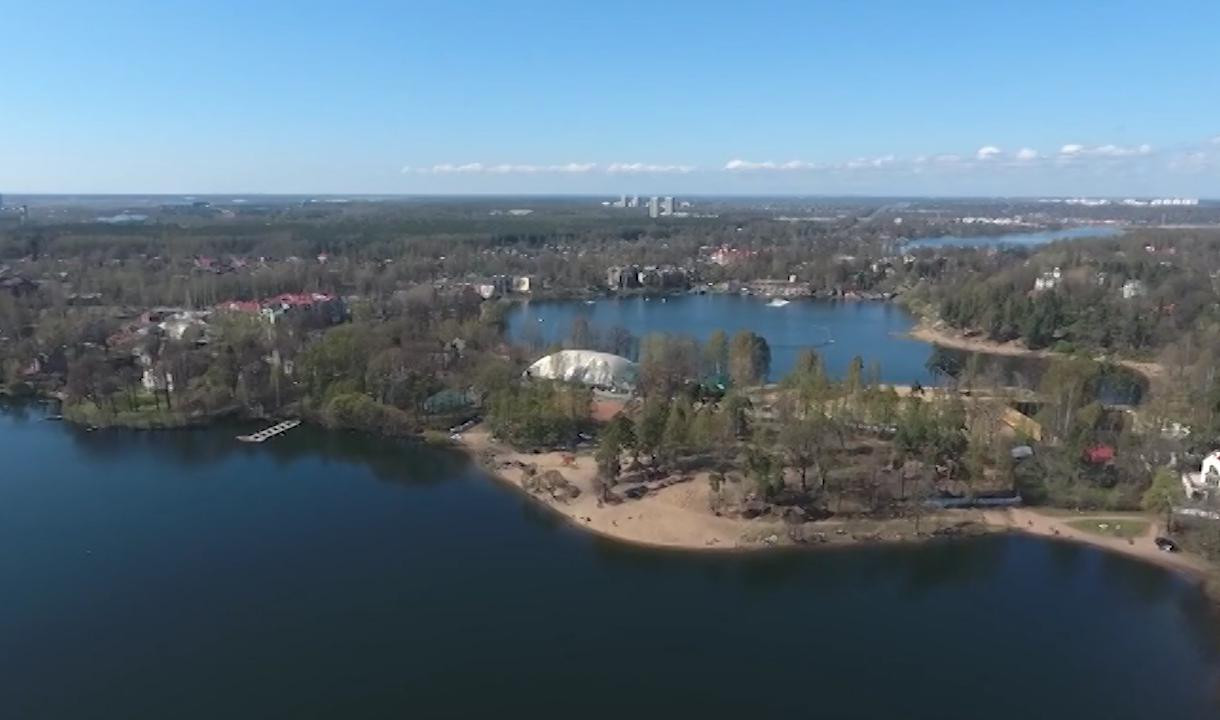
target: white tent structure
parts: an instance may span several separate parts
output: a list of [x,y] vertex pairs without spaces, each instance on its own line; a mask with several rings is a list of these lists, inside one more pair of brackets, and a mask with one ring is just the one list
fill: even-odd
[[572,382],[608,390],[629,391],[634,387],[638,374],[638,365],[626,358],[608,353],[586,350],[563,350],[539,359],[525,370],[525,377]]

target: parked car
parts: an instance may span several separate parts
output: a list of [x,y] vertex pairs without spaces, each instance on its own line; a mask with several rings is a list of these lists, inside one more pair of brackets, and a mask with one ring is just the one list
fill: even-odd
[[1179,547],[1172,539],[1165,537],[1156,537],[1154,542],[1159,550],[1172,553],[1179,551]]

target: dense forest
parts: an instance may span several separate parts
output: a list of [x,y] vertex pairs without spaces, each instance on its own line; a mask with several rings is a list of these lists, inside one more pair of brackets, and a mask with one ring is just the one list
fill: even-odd
[[1214,230],[1172,231],[1141,230],[1119,238],[1089,239],[1059,243],[1034,251],[1004,251],[962,254],[971,262],[958,264],[944,282],[932,281],[912,289],[910,300],[928,304],[938,317],[957,329],[977,333],[997,342],[1019,340],[1032,349],[1051,348],[1065,353],[1075,350],[1116,353],[1134,357],[1148,357],[1187,336],[1206,336],[1220,320],[1217,291],[1220,286],[1220,233]]

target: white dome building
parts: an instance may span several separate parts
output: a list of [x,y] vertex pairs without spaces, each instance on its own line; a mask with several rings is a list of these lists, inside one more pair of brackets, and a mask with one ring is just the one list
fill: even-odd
[[637,364],[624,357],[608,353],[586,350],[564,350],[541,358],[527,368],[524,373],[525,377],[571,382],[599,388],[620,391],[628,391],[634,388],[638,374]]

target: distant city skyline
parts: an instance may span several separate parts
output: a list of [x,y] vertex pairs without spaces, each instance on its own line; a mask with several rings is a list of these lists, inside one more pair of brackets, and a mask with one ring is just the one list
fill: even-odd
[[1220,6],[1210,2],[1133,3],[1031,2],[1002,7],[950,2],[797,3],[627,2],[604,6],[552,2],[383,4],[259,3],[89,3],[79,0],[6,6],[0,61],[9,71],[0,90],[0,193],[316,194],[585,194],[606,196],[761,195],[1220,197],[1220,83],[1214,39]]

